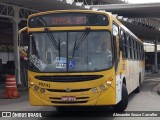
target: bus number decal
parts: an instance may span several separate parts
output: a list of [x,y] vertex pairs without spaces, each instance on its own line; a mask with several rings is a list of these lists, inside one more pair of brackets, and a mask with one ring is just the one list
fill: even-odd
[[50,84],[46,83],[39,82],[39,86],[47,87],[50,88]]

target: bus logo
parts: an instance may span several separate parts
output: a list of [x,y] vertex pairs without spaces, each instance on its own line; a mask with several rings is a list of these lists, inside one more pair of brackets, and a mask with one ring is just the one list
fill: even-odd
[[70,88],[66,88],[66,92],[71,92],[71,89]]

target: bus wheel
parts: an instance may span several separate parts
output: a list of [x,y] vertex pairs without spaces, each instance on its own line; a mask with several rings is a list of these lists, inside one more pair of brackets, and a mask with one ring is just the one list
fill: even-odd
[[134,91],[135,93],[139,93],[141,89],[141,77],[139,77],[139,85]]
[[128,102],[128,94],[127,89],[125,84],[123,82],[122,87],[122,99],[118,104],[114,106],[114,110],[118,112],[122,112],[123,111],[127,108]]

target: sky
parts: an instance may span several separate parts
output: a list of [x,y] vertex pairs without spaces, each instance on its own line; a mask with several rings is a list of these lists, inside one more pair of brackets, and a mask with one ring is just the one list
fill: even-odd
[[[129,3],[156,3],[159,2],[160,3],[160,0],[125,0],[125,1],[128,1]],[[124,0],[123,0],[124,1]]]

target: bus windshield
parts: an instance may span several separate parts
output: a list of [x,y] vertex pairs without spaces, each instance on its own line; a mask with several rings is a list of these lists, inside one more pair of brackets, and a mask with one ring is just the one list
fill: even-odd
[[113,63],[112,47],[111,40],[111,36],[110,32],[106,31],[73,31],[63,31],[59,32],[36,32],[32,33],[30,37],[29,52],[29,68],[34,71],[39,72],[65,72],[84,71],[98,71],[108,69],[112,67]]

